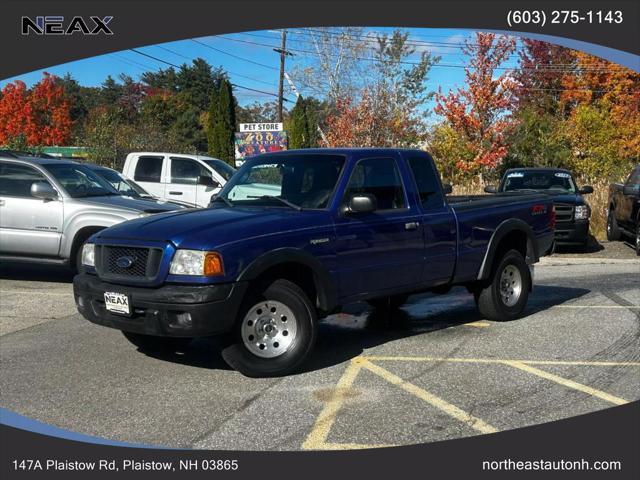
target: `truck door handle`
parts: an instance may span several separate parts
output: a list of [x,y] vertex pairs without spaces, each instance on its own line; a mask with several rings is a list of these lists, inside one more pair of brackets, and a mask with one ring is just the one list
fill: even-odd
[[184,192],[174,191],[170,191],[169,194],[172,195],[182,195],[183,193]]
[[415,230],[418,228],[419,224],[419,222],[407,222],[409,223],[405,223],[405,229],[408,230]]
[[0,199],[0,206],[4,206],[5,204],[5,200]]

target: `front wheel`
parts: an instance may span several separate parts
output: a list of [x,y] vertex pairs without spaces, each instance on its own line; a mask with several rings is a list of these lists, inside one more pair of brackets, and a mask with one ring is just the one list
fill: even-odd
[[122,332],[126,339],[142,351],[155,352],[171,352],[184,350],[192,340],[192,338],[180,337],[165,337],[141,334],[137,333],[122,331]]
[[491,283],[474,295],[478,309],[483,316],[490,320],[503,321],[512,320],[519,317],[523,311],[527,302],[531,284],[531,278],[529,268],[520,252],[511,249],[502,258],[494,271]]
[[223,358],[231,367],[248,377],[267,377],[287,375],[297,369],[311,353],[317,336],[317,317],[315,309],[304,291],[295,284],[287,280],[278,279],[257,294],[248,296],[239,310],[236,325],[236,341],[222,351]]

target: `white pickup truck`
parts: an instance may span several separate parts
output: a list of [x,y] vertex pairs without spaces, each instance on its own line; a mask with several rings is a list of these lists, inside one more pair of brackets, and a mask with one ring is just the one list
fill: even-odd
[[155,197],[169,201],[181,201],[197,207],[207,207],[213,195],[218,193],[236,170],[224,161],[207,156],[157,152],[132,152],[126,158],[122,174],[127,178],[133,180]]

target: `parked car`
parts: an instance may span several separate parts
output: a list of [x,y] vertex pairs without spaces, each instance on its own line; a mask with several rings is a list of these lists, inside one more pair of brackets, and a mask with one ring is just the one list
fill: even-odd
[[513,168],[506,171],[498,187],[488,185],[484,190],[489,193],[544,193],[552,197],[556,214],[555,242],[559,245],[576,245],[586,248],[588,243],[591,208],[582,195],[593,193],[593,188],[587,184],[579,188],[570,170],[555,168]]
[[178,200],[194,206],[205,207],[209,204],[212,195],[216,194],[235,172],[235,169],[223,161],[206,156],[148,152],[133,152],[126,157],[123,173],[124,176],[135,181],[155,197],[166,200]]
[[89,168],[75,162],[55,159],[17,156],[4,158],[0,155],[0,261],[25,261],[39,263],[65,264],[75,268],[80,264],[79,259],[84,242],[97,231],[123,221],[155,213],[176,210],[177,206],[123,196]]
[[134,181],[125,177],[119,172],[110,168],[88,163],[85,163],[85,165],[92,170],[102,178],[111,184],[111,186],[125,196],[155,201],[161,204],[167,204],[174,205],[180,208],[190,208],[194,206],[184,201],[174,200],[167,201],[154,197]]
[[609,192],[608,211],[607,218],[607,239],[613,241],[618,240],[624,235],[634,240],[636,254],[640,256],[640,163],[633,170],[624,184],[614,184],[610,185]]
[[[233,343],[223,350],[224,359],[233,367],[248,376],[283,375],[299,367],[314,347],[318,318],[340,310],[341,306],[363,299],[386,308],[402,305],[409,294],[426,291],[444,292],[455,285],[462,285],[472,292],[482,316],[495,320],[510,320],[521,316],[533,283],[532,266],[553,242],[554,216],[551,196],[538,194],[458,197],[446,198],[432,158],[423,151],[390,149],[308,149],[266,154],[248,159],[216,198],[214,208],[177,212],[154,218],[132,220],[96,233],[84,247],[82,261],[86,272],[74,277],[74,294],[78,311],[91,322],[121,330],[129,341],[142,350],[182,348],[194,337],[234,332]],[[270,182],[263,195],[233,195],[256,183]]]

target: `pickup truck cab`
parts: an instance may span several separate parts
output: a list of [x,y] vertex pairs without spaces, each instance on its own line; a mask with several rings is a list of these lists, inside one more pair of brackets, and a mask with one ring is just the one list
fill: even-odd
[[609,195],[607,219],[607,238],[611,241],[620,240],[623,235],[633,240],[636,254],[640,256],[640,165],[636,165],[624,184],[612,184],[609,188]]
[[135,152],[129,154],[126,158],[123,171],[125,177],[133,180],[155,197],[163,200],[184,202],[195,207],[206,207],[209,203],[212,195],[216,194],[235,172],[234,168],[221,160],[202,155],[194,155],[171,153],[149,152]]
[[[247,376],[283,375],[299,367],[313,349],[319,319],[355,301],[368,301],[386,308],[402,305],[409,294],[426,291],[445,292],[454,285],[465,285],[474,296],[482,315],[495,320],[510,320],[522,315],[533,280],[530,268],[553,243],[554,215],[552,200],[547,194],[446,197],[432,158],[423,151],[392,149],[308,149],[265,154],[248,159],[215,199],[211,208],[138,219],[97,233],[85,247],[83,257],[84,273],[74,277],[74,294],[78,311],[91,322],[122,330],[127,338],[141,349],[179,348],[195,337],[233,332],[233,341],[221,352],[226,362]],[[263,195],[256,194],[259,185],[266,185]]]
[[84,242],[97,231],[120,222],[156,213],[174,210],[180,207],[147,200],[123,196],[108,183],[86,166],[73,161],[41,157],[0,157],[0,260],[67,265],[75,269],[79,264],[79,258]]
[[555,243],[559,245],[575,245],[586,248],[588,242],[591,211],[590,205],[586,202],[584,195],[593,193],[593,188],[587,184],[579,188],[570,170],[555,168],[512,168],[505,172],[498,187],[489,186],[484,189],[488,193],[500,193],[504,192],[519,193],[543,193],[552,197],[556,214]]

